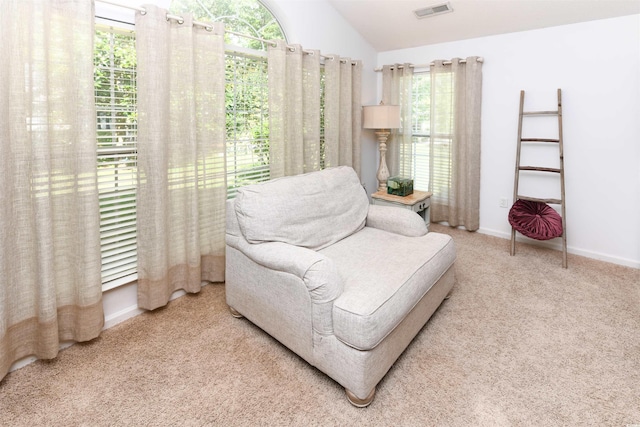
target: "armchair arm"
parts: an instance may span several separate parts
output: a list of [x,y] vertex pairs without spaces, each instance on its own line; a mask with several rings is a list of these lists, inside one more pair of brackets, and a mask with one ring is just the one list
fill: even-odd
[[393,233],[403,235],[410,237],[417,237],[425,235],[428,231],[425,222],[416,212],[398,207],[374,205],[370,205],[366,221],[366,226],[384,230]]
[[313,302],[317,304],[332,302],[343,292],[343,283],[335,265],[330,259],[319,253],[309,249],[280,242],[269,242],[254,244],[247,242],[243,237],[227,234],[225,243],[238,250],[253,261],[269,269],[289,273],[299,277],[305,284]]
[[312,314],[313,330],[322,335],[329,335],[333,333],[332,309],[334,300],[343,292],[343,282],[333,261],[321,254],[310,249],[279,242],[269,242],[254,244],[247,242],[243,237],[227,233],[226,238],[227,245],[239,251],[254,262],[268,269],[288,273],[296,276],[305,284],[312,303]]

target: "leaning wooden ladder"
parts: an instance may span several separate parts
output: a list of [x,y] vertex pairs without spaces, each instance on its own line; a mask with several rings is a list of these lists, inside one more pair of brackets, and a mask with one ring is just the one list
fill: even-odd
[[[564,174],[563,138],[561,89],[557,89],[557,111],[538,111],[524,112],[524,101],[525,93],[523,89],[520,94],[520,100],[518,130],[517,149],[515,171],[515,177],[513,198],[514,203],[519,199],[552,204],[561,205],[562,228],[563,230],[562,235],[563,259],[562,264],[563,268],[567,268],[567,247]],[[525,196],[518,193],[519,178],[521,171],[533,171],[560,174],[560,191],[561,195],[560,199],[549,198],[545,199]],[[556,168],[529,166],[521,166],[520,161],[522,142],[541,143],[557,143],[559,148],[559,153],[560,167]],[[540,138],[522,138],[523,116],[538,116],[542,115],[557,116],[558,122],[558,139]],[[516,230],[512,226],[511,237],[511,248],[510,255],[515,255]]]

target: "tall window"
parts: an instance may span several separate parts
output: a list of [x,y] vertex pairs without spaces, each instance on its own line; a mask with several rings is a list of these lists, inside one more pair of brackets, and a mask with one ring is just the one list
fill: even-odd
[[[413,169],[414,188],[425,191],[433,189],[437,182],[447,181],[439,178],[438,174],[451,168],[442,166],[451,163],[452,119],[451,108],[449,104],[442,105],[433,112],[432,107],[432,84],[430,72],[416,72],[413,76],[412,105],[412,119]],[[434,89],[439,96],[450,97],[453,93],[453,80],[442,75],[435,83],[439,86]],[[434,192],[434,198],[447,196],[449,188],[443,187]],[[435,128],[440,130],[437,134],[433,134],[432,123],[436,124]]]
[[[94,53],[96,118],[101,224],[102,270],[103,291],[132,281],[137,278],[136,211],[136,141],[137,131],[135,34],[131,31],[121,31],[101,26],[96,32]],[[227,33],[227,43],[234,48],[228,49],[226,64],[226,81],[227,177],[229,197],[234,197],[239,186],[269,180],[269,147],[266,46],[264,42]],[[285,39],[284,32],[271,12],[257,0],[173,0],[169,11],[175,14],[192,13],[197,21],[224,21],[227,30],[263,39]]]
[[251,57],[228,52],[226,59],[226,115],[227,173],[228,193],[229,197],[234,197],[238,188],[252,183],[265,181],[269,179],[269,134],[268,130],[267,65],[266,58],[260,57]]
[[[264,40],[285,39],[284,31],[270,11],[259,0],[173,0],[169,12],[177,14],[192,13],[195,19],[203,21],[223,21],[227,31],[225,38],[227,44],[234,47],[228,50],[226,62],[227,177],[229,197],[234,197],[238,188],[248,184],[269,180],[269,149],[267,79],[266,44],[256,38]],[[244,34],[254,38],[240,37],[229,32]]]
[[109,288],[133,279],[137,269],[136,228],[136,145],[137,135],[136,114],[136,67],[135,40],[132,33],[118,32],[112,29],[103,28],[96,30],[94,57],[95,98],[97,117],[97,137],[98,177],[101,224],[102,280]]
[[414,188],[425,191],[429,190],[430,132],[430,119],[431,105],[430,82],[429,73],[413,73],[412,98],[412,144],[413,162],[412,167],[414,183]]

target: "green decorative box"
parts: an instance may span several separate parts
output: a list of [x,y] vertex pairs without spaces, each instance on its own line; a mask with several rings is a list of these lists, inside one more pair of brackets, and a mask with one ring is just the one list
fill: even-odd
[[411,179],[399,177],[390,177],[387,181],[387,193],[393,195],[401,196],[405,196],[409,195],[413,193],[413,180]]

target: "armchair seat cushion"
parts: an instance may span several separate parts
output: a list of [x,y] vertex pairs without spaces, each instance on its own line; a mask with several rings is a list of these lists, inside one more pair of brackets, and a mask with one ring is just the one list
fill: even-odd
[[333,326],[335,336],[344,343],[358,350],[369,350],[374,348],[401,323],[415,305],[453,264],[456,256],[453,242],[450,236],[436,233],[431,233],[418,237],[409,237],[365,226],[361,231],[335,243],[319,252],[334,262],[344,285],[344,292],[334,301],[333,312]]

